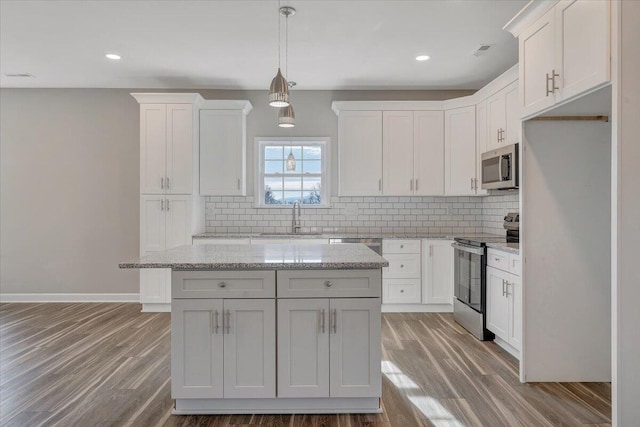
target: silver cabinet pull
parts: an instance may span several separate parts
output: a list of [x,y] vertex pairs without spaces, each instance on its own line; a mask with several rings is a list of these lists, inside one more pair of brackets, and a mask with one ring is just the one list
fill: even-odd
[[497,142],[500,142],[500,129],[497,129]]
[[433,245],[429,245],[429,257],[432,257],[433,255]]
[[383,180],[379,179],[379,191],[382,191],[382,181]]
[[507,295],[504,295],[508,298],[511,294],[509,291],[509,286],[513,284],[508,281],[506,281],[506,290],[505,294]]
[[411,179],[410,182],[410,190],[413,191],[413,179]]
[[559,74],[555,72],[557,71],[554,68],[552,71],[552,93],[553,93],[557,90],[559,90],[559,87],[556,87],[556,77],[559,77]]
[[505,288],[505,284],[506,282],[503,278],[502,280],[502,296],[505,296],[506,293]]
[[237,189],[240,190],[241,186],[240,178],[237,178]]
[[402,243],[400,246],[401,249],[405,247],[404,246]]
[[402,268],[404,268],[404,265],[402,264],[399,266]]
[[330,281],[325,281],[325,283],[324,283],[326,287],[332,287],[333,283]]
[[324,308],[320,310],[320,325],[321,331],[324,335],[325,331],[325,310]]
[[418,180],[416,177],[415,182],[415,190],[418,191]]
[[401,288],[400,293],[404,293],[404,289],[402,289]]
[[161,206],[161,211],[164,211],[164,199],[161,199],[161,203],[160,208]]
[[473,190],[474,188],[474,178],[471,178],[470,181],[470,189]]
[[166,188],[169,189],[170,189],[170,181],[169,177],[166,177]]
[[553,93],[553,92],[554,91],[549,89],[549,84],[552,80],[552,76],[551,78],[547,72],[546,75],[546,95],[544,96],[547,96]]
[[219,329],[218,318],[218,314],[219,316],[218,310],[216,310],[213,312],[212,321],[213,322],[212,325],[213,333],[216,334],[218,333]]
[[169,211],[170,209],[170,201],[168,198],[166,201],[166,210]]
[[337,332],[337,309],[334,309],[333,312],[333,331],[335,335]]
[[227,335],[228,334],[230,334],[230,310],[226,310],[226,320],[225,325]]
[[164,179],[165,178],[161,177],[161,189],[164,189]]
[[475,189],[478,189],[478,180],[476,177],[474,180],[474,185]]
[[221,288],[226,288],[227,284],[225,282],[221,282],[217,285]]

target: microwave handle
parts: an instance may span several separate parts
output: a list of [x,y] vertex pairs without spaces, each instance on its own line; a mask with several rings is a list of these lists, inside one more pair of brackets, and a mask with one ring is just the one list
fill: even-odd
[[[500,156],[499,167],[501,179],[501,181],[506,181],[510,180],[511,161],[510,156]],[[506,170],[504,169],[503,168],[503,161],[506,162]]]

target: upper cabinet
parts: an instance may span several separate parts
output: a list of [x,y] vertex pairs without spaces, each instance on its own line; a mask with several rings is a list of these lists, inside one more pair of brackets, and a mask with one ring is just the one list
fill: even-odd
[[562,0],[530,24],[525,23],[526,14],[519,14],[506,28],[519,38],[520,88],[520,101],[522,117],[531,117],[536,113],[585,93],[610,81],[610,2],[605,0]]
[[141,104],[140,111],[140,138],[141,144],[140,191],[144,194],[192,194],[193,125],[193,104]]
[[200,178],[199,182],[201,195],[246,195],[246,115],[248,111],[240,109],[200,109]]
[[520,119],[518,97],[518,82],[516,81],[489,98],[487,101],[488,129],[488,134],[484,152],[519,142],[520,128]]
[[476,113],[475,106],[470,106],[445,111],[445,195],[475,195],[479,180],[476,175]]
[[340,113],[339,120],[339,192],[341,196],[369,196],[382,194],[382,111],[345,111]]
[[383,111],[383,194],[391,196],[414,195],[444,195],[444,113],[440,111]]

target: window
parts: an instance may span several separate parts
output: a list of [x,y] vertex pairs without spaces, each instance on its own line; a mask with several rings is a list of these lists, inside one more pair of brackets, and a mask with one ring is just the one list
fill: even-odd
[[[315,206],[328,206],[328,198],[327,194],[328,182],[327,164],[329,138],[256,138],[258,152],[259,170],[257,186],[260,190],[258,197],[257,205],[273,207],[290,205],[298,201],[304,205]],[[295,170],[287,170],[287,159],[290,153],[295,157]]]

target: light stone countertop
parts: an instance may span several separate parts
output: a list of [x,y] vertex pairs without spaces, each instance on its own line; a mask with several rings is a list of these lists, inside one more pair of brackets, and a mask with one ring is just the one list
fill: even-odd
[[500,238],[504,238],[504,235],[474,233],[447,233],[443,232],[437,233],[412,233],[408,234],[388,233],[378,233],[374,232],[368,233],[356,233],[324,232],[320,234],[310,233],[300,233],[296,234],[280,233],[213,233],[205,232],[191,236],[195,239],[239,239],[243,238],[266,239],[309,239],[316,238],[320,239],[341,238],[372,238],[395,239],[453,239],[457,237],[470,238],[490,238],[495,239]]
[[487,247],[506,252],[513,254],[519,255],[520,254],[519,247],[519,243],[513,243],[509,242],[501,243],[491,242],[493,243],[487,243]]
[[327,244],[309,245],[283,244],[258,244],[254,245],[188,245],[154,253],[126,262],[120,263],[118,267],[127,269],[144,268],[171,268],[175,270],[278,270],[287,269],[291,270],[314,269],[378,269],[390,265],[386,260],[364,245],[360,244],[348,245],[331,245]]

